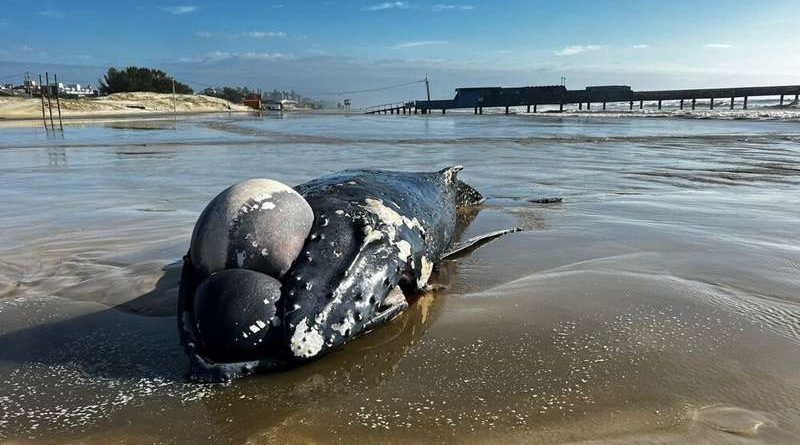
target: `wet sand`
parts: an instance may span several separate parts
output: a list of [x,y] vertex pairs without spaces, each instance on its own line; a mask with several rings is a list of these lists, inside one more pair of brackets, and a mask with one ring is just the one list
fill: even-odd
[[[48,139],[38,128],[0,129],[0,203],[0,439],[8,443],[488,443],[794,444],[800,442],[800,223],[797,217],[800,206],[800,128],[787,122],[728,122],[671,120],[442,116],[372,117],[312,116],[290,119],[207,118],[147,125],[103,124],[68,127],[62,139]],[[175,302],[181,256],[187,248],[194,220],[211,196],[232,183],[249,177],[267,177],[294,184],[337,169],[365,167],[428,170],[456,163],[465,164],[464,178],[490,198],[463,236],[519,225],[527,230],[506,236],[463,258],[441,264],[434,279],[445,287],[421,297],[401,318],[310,365],[287,372],[244,379],[227,386],[187,384],[182,378],[188,364],[177,341]],[[562,203],[536,204],[529,199],[564,196]]]

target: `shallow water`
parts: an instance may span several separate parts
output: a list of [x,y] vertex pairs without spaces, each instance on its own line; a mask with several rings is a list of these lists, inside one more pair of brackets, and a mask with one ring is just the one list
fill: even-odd
[[[545,443],[798,443],[800,439],[800,246],[800,123],[663,119],[445,115],[441,116],[314,116],[258,119],[217,116],[175,121],[115,122],[67,127],[62,139],[33,128],[0,128],[0,439],[14,443]],[[188,385],[182,378],[188,364],[177,341],[175,301],[181,254],[185,253],[195,218],[212,196],[235,181],[263,176],[294,184],[338,169],[368,167],[429,171],[453,164],[464,164],[463,177],[490,198],[464,236],[512,226],[525,227],[458,260],[441,264],[435,279],[447,287],[422,297],[401,318],[316,362],[293,371],[241,380],[227,386]],[[562,204],[535,204],[531,199],[564,196]]]

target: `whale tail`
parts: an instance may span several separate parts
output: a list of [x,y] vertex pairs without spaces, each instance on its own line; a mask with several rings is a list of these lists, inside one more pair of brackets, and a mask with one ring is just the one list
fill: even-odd
[[462,165],[456,165],[442,169],[438,173],[443,179],[445,184],[452,185],[456,194],[456,203],[457,207],[465,207],[480,205],[485,199],[476,189],[457,178],[457,174],[464,169]]

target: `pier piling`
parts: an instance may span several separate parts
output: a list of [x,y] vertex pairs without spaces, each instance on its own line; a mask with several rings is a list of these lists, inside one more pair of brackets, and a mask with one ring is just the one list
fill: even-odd
[[505,114],[508,115],[509,113],[509,106],[506,106],[505,109]]
[[633,101],[631,101],[629,102],[630,110],[633,110]]
[[747,110],[748,100],[748,96],[744,96],[743,109]]
[[735,97],[731,97],[730,102],[730,109],[733,110],[734,108],[735,101]]
[[530,113],[531,111],[531,105],[527,105],[527,113]]
[[680,110],[683,110],[684,108],[684,99],[681,99],[680,102]]
[[643,108],[643,100],[640,100],[639,103],[639,109],[642,110]]
[[606,102],[603,102],[602,105],[602,110],[605,111],[606,109]]
[[661,110],[662,108],[662,100],[658,100],[658,110]]
[[784,95],[780,95],[780,106],[783,106],[784,104]]
[[694,110],[695,110],[696,106],[696,100],[697,99],[693,98],[691,104],[691,109]]
[[714,98],[712,98],[714,97],[710,98],[710,110],[713,110],[714,108]]

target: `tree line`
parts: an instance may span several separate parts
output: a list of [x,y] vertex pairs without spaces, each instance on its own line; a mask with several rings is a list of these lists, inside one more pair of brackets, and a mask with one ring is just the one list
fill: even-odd
[[[99,80],[99,90],[102,95],[124,92],[137,92],[141,91],[161,93],[172,93],[173,80],[176,94],[193,94],[193,89],[187,85],[175,79],[162,70],[130,66],[124,69],[109,68],[104,77]],[[241,103],[243,99],[258,94],[258,91],[243,87],[235,87],[228,86],[217,88],[207,88],[201,92],[205,95],[225,99],[233,103]],[[262,100],[281,100],[285,99],[292,100],[303,106],[316,108],[320,107],[320,103],[312,99],[301,96],[293,90],[289,92],[274,90],[270,92],[262,93]]]

